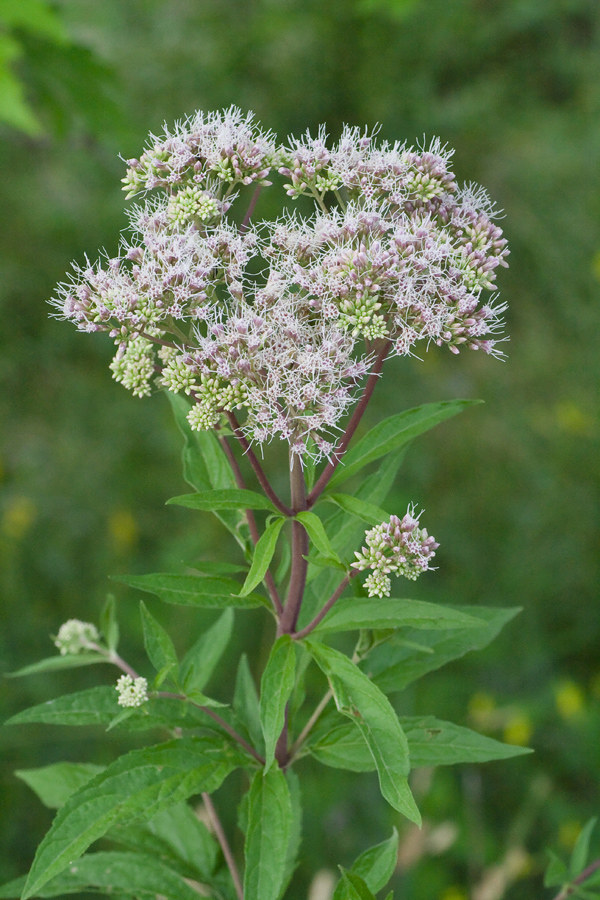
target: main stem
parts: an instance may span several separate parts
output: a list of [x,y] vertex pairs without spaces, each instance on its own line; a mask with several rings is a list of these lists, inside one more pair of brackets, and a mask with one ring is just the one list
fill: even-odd
[[[286,602],[279,624],[279,634],[291,634],[295,629],[304,593],[308,564],[307,559],[309,548],[308,536],[305,527],[295,519],[292,523],[292,556],[290,580]],[[294,514],[307,510],[308,506],[307,501],[305,480],[300,458],[295,453],[293,456],[290,477],[291,493],[291,505]]]

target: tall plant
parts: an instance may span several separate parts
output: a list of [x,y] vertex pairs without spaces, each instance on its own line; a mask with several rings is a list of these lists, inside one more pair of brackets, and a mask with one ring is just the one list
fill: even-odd
[[[151,574],[120,579],[171,604],[220,610],[222,615],[181,656],[166,631],[141,602],[144,643],[153,676],[140,675],[119,654],[114,600],[109,598],[98,626],[74,618],[61,626],[54,641],[61,654],[28,666],[15,675],[107,661],[122,670],[116,685],[82,690],[21,712],[9,721],[166,730],[170,740],[126,753],[107,767],[66,763],[18,773],[57,814],[27,877],[3,887],[0,896],[47,897],[89,888],[129,897],[191,898],[207,894],[225,900],[279,900],[289,887],[301,850],[301,790],[295,764],[308,754],[327,766],[376,773],[384,800],[414,824],[422,821],[409,785],[410,768],[505,758],[525,752],[434,717],[398,717],[388,697],[427,673],[491,641],[516,610],[444,606],[390,595],[397,576],[413,580],[430,568],[438,546],[413,505],[401,516],[382,509],[409,442],[477,401],[445,401],[395,413],[355,440],[358,427],[388,358],[437,345],[501,355],[495,339],[503,309],[487,298],[508,252],[486,192],[471,185],[459,188],[450,167],[451,153],[435,140],[427,150],[376,142],[376,135],[349,127],[332,147],[323,130],[282,145],[236,108],[209,115],[199,113],[149,143],[141,158],[130,160],[124,181],[128,196],[150,195],[130,212],[133,239],[124,239],[118,257],[75,268],[73,279],[59,287],[54,306],[83,331],[107,331],[117,344],[112,376],[140,398],[151,393],[153,383],[166,390],[184,440],[184,477],[195,492],[171,499],[176,505],[214,513],[239,545],[238,560],[197,562],[186,574]],[[205,687],[233,632],[235,610],[267,609],[273,617],[272,647],[258,685],[242,655],[229,704],[206,695]],[[398,832],[362,854],[338,882],[335,900],[365,900],[384,888],[395,868]],[[234,769],[245,770],[247,790],[240,802],[239,825],[245,835],[243,868],[223,828],[211,796]],[[252,214],[271,173],[282,175],[288,198],[315,202],[304,218],[284,205],[278,220],[253,223]],[[276,438],[289,446],[289,495],[281,497],[257,451]],[[322,671],[327,685],[315,709],[305,701],[304,681],[310,665]],[[249,490],[239,464],[244,455],[256,480]],[[85,852],[101,837],[122,849]],[[204,819],[187,802],[201,794]],[[235,215],[244,194],[250,199],[244,214]],[[342,490],[348,480],[359,485],[352,494]]]

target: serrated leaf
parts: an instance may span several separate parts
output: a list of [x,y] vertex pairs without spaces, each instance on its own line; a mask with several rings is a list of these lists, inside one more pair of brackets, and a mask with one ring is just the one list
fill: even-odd
[[164,671],[165,675],[177,665],[177,654],[171,638],[165,630],[151,614],[144,603],[140,600],[140,612],[142,624],[145,650],[151,663],[159,673]]
[[319,553],[324,557],[340,562],[339,558],[331,544],[321,520],[316,514],[308,511],[302,511],[295,516],[296,520],[300,521],[308,533],[310,539]]
[[202,690],[210,678],[229,642],[233,628],[234,616],[233,610],[227,609],[207,631],[201,635],[183,659],[180,668],[180,678],[187,693]]
[[342,509],[365,522],[373,526],[378,525],[390,518],[389,514],[379,507],[374,504],[368,503],[356,497],[341,493],[334,493],[323,496],[323,500],[329,500],[333,502]]
[[[460,612],[481,620],[482,625],[461,629],[428,631],[413,629],[403,629],[402,635],[403,641],[395,645],[392,639],[371,652],[361,668],[370,675],[383,692],[387,694],[401,690],[427,673],[433,671],[473,650],[481,649],[489,644],[504,626],[519,612],[520,608],[506,609],[482,607],[460,606]],[[431,649],[434,653],[425,653],[414,647],[410,647],[407,642],[412,640]]]
[[146,749],[132,751],[119,759],[72,796],[58,813],[49,831],[38,848],[23,895],[23,900],[36,894],[52,878],[74,862],[90,845],[115,825],[150,819],[160,812],[196,793],[214,791],[231,771],[242,762],[234,750],[222,741],[211,737],[181,739]]
[[355,664],[340,652],[324,645],[306,640],[305,645],[328,679],[338,710],[354,722],[360,730],[368,746],[376,765],[382,794],[392,806],[412,821],[420,825],[421,817],[409,788],[407,778],[410,768],[408,744],[396,714],[387,698]]
[[244,584],[240,592],[240,597],[245,597],[251,594],[251,592],[263,579],[273,558],[279,534],[286,520],[282,518],[277,518],[268,526],[259,540],[255,547],[252,559],[251,567]]
[[467,408],[483,402],[478,400],[453,400],[428,404],[404,411],[380,422],[344,455],[341,465],[337,469],[329,483],[330,489],[346,480],[365,466],[392,451],[397,451],[417,436],[425,432],[441,422],[452,417]]
[[571,855],[569,866],[569,876],[571,880],[576,878],[583,870],[586,866],[588,858],[590,839],[597,822],[597,817],[592,817],[584,826],[579,834]]
[[117,648],[119,640],[119,628],[116,613],[116,600],[113,594],[108,594],[107,598],[100,616],[100,630],[110,651],[114,653]]
[[124,892],[137,898],[154,898],[158,895],[169,900],[198,900],[198,894],[181,876],[153,857],[139,853],[116,851],[105,851],[83,856],[64,872],[49,881],[37,895],[41,897],[51,897],[94,890],[113,895]]
[[25,782],[36,794],[44,805],[52,809],[60,808],[73,793],[97,775],[103,771],[105,767],[100,766],[89,763],[78,763],[62,762],[38,768],[14,771],[15,776]]
[[[114,721],[115,717],[123,711],[118,702],[118,697],[114,687],[104,686],[88,689],[51,700],[18,713],[5,723],[13,725],[39,723],[54,725],[83,726],[88,725],[106,725]],[[171,699],[151,698],[148,702],[132,710],[132,715],[127,721],[128,730],[145,730],[161,727],[198,727],[207,724],[205,715],[188,703]],[[203,697],[202,705],[219,706],[219,702]]]
[[216,840],[188,804],[182,803],[169,808],[142,825],[118,826],[107,833],[106,838],[129,848],[137,849],[153,856],[173,868],[185,877],[209,881],[214,871],[219,849]]
[[258,595],[250,592],[243,596],[239,595],[240,585],[232,579],[162,573],[139,576],[119,576],[112,579],[127,585],[156,595],[164,602],[177,605],[192,606],[207,608],[224,609],[229,607],[246,609],[268,606],[268,602]]
[[22,677],[27,675],[61,670],[75,668],[102,663],[110,663],[108,659],[98,653],[82,653],[78,654],[61,656],[53,656],[25,666],[20,669],[10,673],[5,673],[5,677]]
[[239,509],[266,510],[277,514],[277,509],[271,501],[265,496],[253,491],[244,489],[229,489],[208,491],[174,497],[167,501],[167,505],[176,505],[188,508],[207,511],[222,510],[235,510]]
[[330,632],[369,628],[388,628],[411,627],[417,629],[448,629],[472,627],[477,628],[482,624],[480,620],[458,608],[444,606],[416,600],[389,598],[369,598],[347,597],[339,600],[315,630],[315,632]]
[[553,887],[562,885],[568,880],[568,869],[565,863],[550,849],[546,847],[546,852],[550,858],[550,862],[544,874],[544,887]]
[[[396,867],[398,855],[398,846],[399,836],[395,827],[389,839],[364,851],[356,860],[350,869],[350,873],[357,875],[363,879],[368,889],[374,893],[380,891],[388,882],[392,876]],[[343,878],[336,887],[332,900],[343,900],[344,894]]]
[[279,767],[273,767],[265,774],[261,771],[257,772],[252,782],[249,794],[248,821],[245,846],[244,900],[278,900],[285,876],[287,856],[292,824],[292,813],[290,793],[285,777]]
[[[408,743],[411,767],[451,765],[463,763],[482,763],[494,760],[510,758],[530,753],[529,749],[503,743],[464,727],[429,716],[423,717],[398,717]],[[375,767],[373,759],[357,727],[350,721],[335,722],[329,715],[315,732],[308,746],[310,753],[324,764],[353,771],[373,771]]]
[[233,701],[233,709],[245,728],[252,744],[264,756],[264,740],[260,718],[259,699],[255,684],[250,671],[246,654],[242,654],[238,666]]
[[274,643],[261,680],[260,704],[259,708],[261,722],[265,743],[265,768],[267,772],[273,762],[276,745],[285,723],[285,709],[295,682],[295,651],[294,644],[289,635],[282,635]]

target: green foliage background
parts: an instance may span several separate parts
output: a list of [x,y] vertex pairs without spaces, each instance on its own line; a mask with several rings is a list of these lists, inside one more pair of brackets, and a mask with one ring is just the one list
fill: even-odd
[[[0,523],[1,667],[5,672],[49,653],[49,636],[68,617],[96,620],[112,575],[174,569],[202,555],[224,558],[226,538],[207,517],[163,503],[182,490],[178,437],[164,396],[136,401],[109,379],[110,342],[48,318],[45,302],[73,259],[115,249],[124,220],[119,156],[137,156],[148,131],[194,111],[238,104],[282,136],[325,122],[334,137],[345,122],[381,126],[382,137],[416,142],[437,134],[455,148],[458,179],[479,181],[505,211],[512,267],[499,278],[502,296],[510,302],[508,362],[433,349],[423,360],[393,361],[376,393],[370,420],[428,401],[464,397],[487,401],[415,442],[400,473],[395,497],[400,513],[409,499],[426,508],[425,524],[441,543],[438,572],[421,580],[414,596],[439,602],[524,606],[524,612],[489,649],[435,673],[400,698],[401,714],[434,714],[534,747],[536,755],[480,768],[440,771],[416,786],[430,830],[453,822],[459,835],[448,851],[419,858],[398,876],[401,900],[454,898],[514,844],[530,854],[505,895],[516,900],[539,894],[544,845],[571,847],[578,828],[599,807],[600,684],[598,582],[598,301],[600,265],[600,8],[594,0],[62,0],[56,4],[0,1],[0,343]],[[24,872],[51,818],[11,771],[64,759],[106,763],[127,746],[122,736],[23,726],[1,732],[0,881]],[[306,764],[306,874],[348,863],[365,847],[387,837],[398,816],[372,801],[371,777],[323,771]],[[4,683],[0,698],[2,716],[113,675],[95,669]],[[141,662],[137,594],[116,585],[127,652],[134,663]],[[197,613],[157,611],[183,650]],[[254,646],[251,666],[261,655],[261,633],[249,634],[246,619],[231,653]],[[221,665],[213,692],[225,696],[230,673]],[[235,809],[224,814],[233,829]]]

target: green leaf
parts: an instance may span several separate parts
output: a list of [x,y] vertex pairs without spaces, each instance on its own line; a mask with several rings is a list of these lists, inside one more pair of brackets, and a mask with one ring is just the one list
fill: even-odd
[[[355,861],[348,874],[356,875],[363,879],[368,889],[374,893],[380,891],[388,882],[392,876],[396,867],[398,855],[398,845],[399,837],[396,828],[394,828],[391,837],[387,840],[364,851]],[[341,900],[344,896],[344,884],[343,879],[337,884],[332,900]]]
[[[192,406],[182,397],[167,391],[166,393],[174,413],[177,425],[184,438],[184,447],[182,453],[184,476],[185,481],[198,492],[235,489],[237,486],[227,458],[214,432],[198,432],[192,431],[186,416]],[[245,552],[249,549],[250,543],[249,531],[245,515],[235,511],[224,510],[214,513],[230,532]]]
[[28,665],[20,669],[10,673],[5,673],[5,677],[20,677],[32,674],[75,668],[102,663],[111,662],[103,656],[96,652],[92,653],[83,652],[78,654],[50,657]]
[[297,859],[300,848],[302,835],[302,802],[299,777],[290,767],[285,775],[290,795],[292,816],[288,846],[286,857],[284,877],[280,895],[284,896],[290,881],[297,866]]
[[252,744],[258,751],[264,755],[264,740],[260,717],[259,699],[255,684],[250,671],[246,654],[242,654],[238,666],[233,701],[233,709],[245,728]]
[[210,678],[229,642],[233,628],[234,614],[232,609],[227,609],[207,631],[203,634],[199,638],[186,654],[180,666],[180,678],[186,692],[202,690]]
[[[470,615],[482,621],[482,625],[462,629],[425,631],[414,629],[403,630],[402,637],[407,639],[395,645],[393,640],[376,648],[361,665],[362,669],[373,677],[374,682],[387,694],[401,690],[427,673],[436,670],[452,660],[459,658],[469,651],[481,649],[489,644],[504,626],[519,612],[519,608],[505,609],[498,608],[461,606],[460,613]],[[434,653],[426,653],[408,645],[409,640],[427,647]]]
[[73,793],[103,771],[104,767],[88,763],[75,763],[63,762],[39,768],[15,771],[15,776],[21,779],[34,791],[45,806],[54,809],[60,808]]
[[568,869],[564,862],[550,849],[546,847],[546,852],[550,858],[550,862],[544,874],[544,887],[552,887],[563,885],[568,879]]
[[151,663],[159,674],[163,669],[169,670],[177,666],[177,655],[171,639],[165,630],[151,614],[144,603],[140,600],[140,612],[142,623],[145,649]]
[[340,561],[330,542],[320,518],[314,513],[306,511],[302,511],[296,515],[295,519],[302,523],[308,533],[309,537],[319,553],[326,558]]
[[219,510],[235,510],[240,509],[267,510],[273,513],[277,513],[277,509],[268,498],[254,491],[242,489],[229,489],[208,491],[175,497],[167,501],[167,505],[177,505],[193,509],[210,511]]
[[[87,725],[105,725],[111,723],[124,710],[119,704],[115,687],[103,686],[88,689],[51,700],[18,713],[4,724],[23,724],[40,723],[54,725],[82,726]],[[182,701],[160,698],[151,698],[148,702],[137,708],[131,709],[132,714],[127,721],[127,728],[133,731],[164,727],[197,727],[206,725],[206,716],[192,705]],[[212,706],[221,706],[217,701],[204,697],[201,705]]]
[[588,858],[590,839],[597,822],[597,817],[592,817],[583,827],[578,837],[572,852],[569,864],[569,879],[574,879],[580,874],[586,866]]
[[0,22],[11,28],[17,28],[36,33],[51,41],[63,44],[68,42],[68,35],[61,20],[55,11],[48,3],[41,0],[3,0],[0,4]]
[[58,813],[49,831],[38,848],[23,895],[23,900],[35,895],[52,878],[74,862],[92,842],[103,836],[114,825],[152,818],[158,813],[196,793],[215,791],[228,774],[243,761],[229,745],[212,737],[181,739],[146,749],[132,751],[119,759],[72,796]]
[[480,763],[519,756],[533,752],[527,748],[506,744],[461,726],[429,716],[423,717],[399,717],[408,741],[411,763],[411,767],[449,765],[463,763]]
[[342,889],[339,896],[341,900],[377,900],[369,889],[365,881],[358,875],[352,872],[347,872],[340,866],[342,877]]
[[425,432],[441,422],[452,417],[467,408],[483,402],[478,400],[453,400],[428,404],[399,413],[379,423],[345,454],[341,464],[337,469],[329,483],[329,489],[345,481],[365,466],[388,453],[399,450],[416,436]]
[[256,545],[253,556],[250,570],[243,586],[240,592],[240,597],[247,597],[251,592],[263,579],[267,571],[273,557],[280,532],[285,522],[284,518],[277,518],[268,526]]
[[161,862],[151,856],[138,853],[118,851],[107,851],[82,856],[69,869],[49,881],[36,895],[42,897],[51,897],[94,890],[118,896],[119,892],[150,900],[158,895],[169,900],[198,900],[198,893],[181,877]]
[[374,504],[368,503],[356,497],[346,494],[334,493],[324,495],[323,500],[329,500],[333,502],[342,509],[365,522],[373,526],[378,525],[387,520],[391,516],[382,509]]
[[247,570],[246,566],[223,562],[207,561],[196,561],[189,566],[200,575],[217,576],[226,576]]
[[100,629],[108,648],[111,652],[115,652],[117,648],[119,640],[119,628],[116,613],[116,600],[113,594],[108,594],[106,601],[100,616]]
[[239,595],[240,585],[233,579],[163,573],[138,576],[119,576],[112,579],[127,585],[156,595],[164,602],[177,605],[222,609],[231,607],[246,609],[268,606],[267,601],[258,595],[250,592],[243,596]]
[[265,774],[261,771],[257,772],[252,782],[249,794],[248,819],[245,848],[244,900],[278,900],[282,890],[286,869],[287,856],[292,824],[292,810],[290,794],[286,779],[279,767],[273,767]]
[[274,643],[261,680],[260,705],[260,718],[265,741],[265,768],[267,772],[273,762],[276,745],[285,723],[285,708],[295,684],[295,652],[294,643],[289,635],[282,635]]
[[353,721],[360,730],[376,764],[382,795],[393,807],[415,823],[421,825],[421,817],[409,788],[407,778],[410,769],[408,743],[397,717],[388,699],[354,663],[337,650],[312,641],[306,641],[305,645],[328,679],[338,710]]
[[390,598],[366,598],[348,597],[339,600],[315,630],[319,632],[343,631],[366,628],[387,628],[410,627],[417,629],[448,629],[472,627],[476,628],[481,625],[481,621],[457,608],[429,603],[424,601]]
[[185,877],[209,881],[214,872],[219,849],[216,840],[188,804],[182,803],[168,808],[143,825],[118,826],[107,833],[106,838],[129,848],[141,850],[173,868]]

